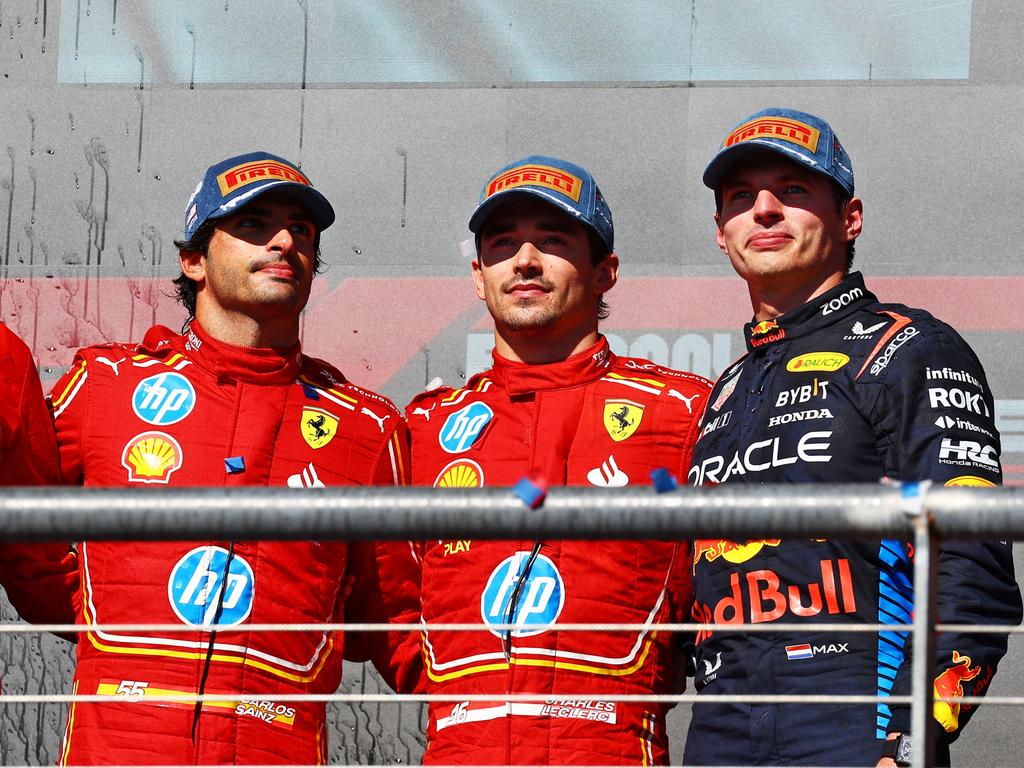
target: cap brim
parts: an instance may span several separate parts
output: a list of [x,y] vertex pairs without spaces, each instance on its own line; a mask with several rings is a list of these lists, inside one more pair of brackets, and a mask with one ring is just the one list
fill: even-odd
[[478,235],[486,220],[496,209],[521,198],[535,198],[550,204],[573,218],[579,220],[579,212],[541,189],[521,187],[496,193],[485,200],[472,215],[469,224],[469,230]]
[[332,205],[323,194],[312,186],[286,181],[280,181],[262,185],[242,200],[238,198],[231,202],[239,203],[226,208],[223,206],[214,213],[208,216],[206,220],[210,220],[222,218],[243,209],[255,200],[272,191],[288,196],[306,208],[310,213],[318,232],[322,232],[331,226],[336,220],[336,215]]
[[792,161],[797,162],[811,170],[818,172],[835,182],[834,178],[820,167],[810,162],[807,157],[799,153],[788,149],[779,143],[751,139],[742,143],[720,150],[707,165],[702,176],[703,184],[713,190],[718,190],[724,177],[735,163],[752,155],[768,151],[778,154]]

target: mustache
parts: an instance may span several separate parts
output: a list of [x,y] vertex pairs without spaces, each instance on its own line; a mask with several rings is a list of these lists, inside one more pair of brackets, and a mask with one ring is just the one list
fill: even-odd
[[507,293],[514,289],[518,285],[533,285],[549,292],[555,288],[553,282],[542,276],[528,277],[530,276],[518,276],[504,282],[501,286],[502,292]]
[[295,260],[285,255],[269,255],[267,256],[260,256],[251,258],[248,265],[250,272],[257,272],[268,266],[280,264],[286,264],[298,273],[299,267]]

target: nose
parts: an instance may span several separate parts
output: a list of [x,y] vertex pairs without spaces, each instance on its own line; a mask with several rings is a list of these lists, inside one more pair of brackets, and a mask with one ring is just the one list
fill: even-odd
[[521,273],[537,273],[541,271],[540,265],[541,263],[540,257],[541,253],[531,242],[527,241],[521,245],[514,257],[514,270]]
[[753,211],[753,215],[756,222],[763,225],[767,225],[779,221],[783,218],[783,208],[782,204],[776,196],[770,191],[766,189],[762,189],[758,193],[754,203]]
[[273,235],[270,239],[267,245],[267,249],[273,251],[287,254],[294,248],[294,240],[290,229],[286,226],[281,226]]

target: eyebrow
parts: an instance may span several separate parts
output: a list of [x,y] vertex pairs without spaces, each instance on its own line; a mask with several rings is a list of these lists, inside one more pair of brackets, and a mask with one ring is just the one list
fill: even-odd
[[[548,221],[542,220],[535,225],[536,229],[548,232],[564,234],[568,234],[572,232],[572,222],[556,219]],[[483,237],[489,237],[508,233],[513,231],[518,228],[518,224],[515,220],[511,220],[505,224],[490,225],[486,226],[482,234]]]
[[[312,223],[314,222],[313,216],[303,208],[297,208],[292,211],[285,211],[285,216],[289,219]],[[248,206],[238,211],[236,215],[251,215],[267,217],[271,215],[271,209],[254,205]]]

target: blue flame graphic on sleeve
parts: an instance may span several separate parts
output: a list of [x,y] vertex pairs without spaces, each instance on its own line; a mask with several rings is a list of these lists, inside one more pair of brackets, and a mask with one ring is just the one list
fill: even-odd
[[[555,623],[563,608],[565,597],[563,580],[555,564],[546,556],[538,555],[525,579],[515,611],[510,623],[526,625],[522,628],[511,631],[512,637],[526,637],[543,633]],[[500,563],[492,572],[481,596],[481,612],[484,623],[492,626],[506,624],[508,605],[516,584],[531,555],[530,551],[519,551]],[[491,633],[500,638],[503,630],[489,629]]]
[[167,372],[151,376],[139,382],[134,391],[132,401],[133,410],[138,417],[149,424],[165,426],[177,423],[187,417],[192,411],[196,402],[196,393],[188,379],[179,373]]
[[242,623],[248,618],[252,608],[254,595],[254,576],[251,566],[236,553],[230,557],[230,566],[226,574],[225,567],[229,559],[228,550],[217,546],[203,546],[191,550],[180,559],[172,570],[168,584],[168,596],[171,607],[184,624],[196,626],[214,623],[219,603],[221,604],[221,614],[217,624],[223,626],[232,626]]
[[449,415],[439,433],[439,443],[444,450],[449,453],[460,453],[469,449],[486,427],[493,417],[493,411],[488,405],[478,402],[474,402]]

